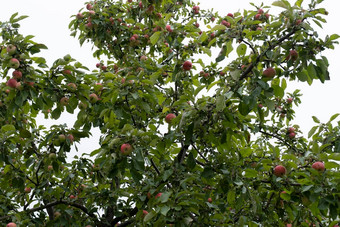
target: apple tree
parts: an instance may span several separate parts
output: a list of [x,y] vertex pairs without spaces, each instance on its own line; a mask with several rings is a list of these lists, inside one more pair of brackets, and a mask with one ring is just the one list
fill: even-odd
[[[250,9],[237,12],[225,12],[222,16],[212,10],[202,9],[197,2],[189,0],[126,0],[98,0],[87,4],[72,19],[69,25],[72,34],[81,43],[90,42],[94,45],[93,54],[98,60],[97,69],[91,70],[67,54],[50,65],[38,53],[47,46],[34,41],[32,35],[24,36],[19,33],[20,21],[26,17],[15,14],[6,22],[0,22],[1,33],[0,138],[0,224],[10,226],[244,226],[336,226],[340,219],[340,124],[334,121],[339,114],[333,115],[329,122],[322,123],[314,116],[315,125],[305,138],[297,125],[293,125],[294,109],[301,102],[299,90],[290,93],[286,91],[289,81],[299,81],[312,84],[315,79],[324,82],[330,79],[327,58],[321,54],[325,49],[333,49],[339,36],[335,34],[320,38],[314,28],[325,23],[326,9],[317,6],[323,0],[312,0],[304,6],[300,0],[292,4],[286,0],[274,1],[273,6],[282,9],[281,13],[273,15],[269,6],[251,4]],[[78,151],[78,157],[70,159],[70,151],[75,152],[82,139],[91,136],[94,128],[100,129],[99,150]],[[37,117],[59,120],[60,124],[56,124],[49,128],[37,124]],[[72,126],[64,124],[62,115],[65,111],[78,117]]]

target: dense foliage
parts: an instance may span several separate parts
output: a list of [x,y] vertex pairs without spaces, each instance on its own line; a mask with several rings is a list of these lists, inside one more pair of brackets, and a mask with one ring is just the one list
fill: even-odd
[[[198,4],[190,0],[155,0],[129,1],[98,0],[89,3],[70,22],[71,35],[78,38],[80,43],[93,42],[94,56],[102,59],[93,72],[68,55],[58,59],[50,67],[38,53],[47,46],[33,41],[33,36],[24,36],[19,33],[19,21],[26,17],[15,14],[6,22],[0,22],[1,34],[0,74],[3,81],[0,85],[0,224],[11,226],[117,226],[208,226],[308,226],[312,223],[321,226],[334,226],[340,221],[340,124],[332,122],[339,114],[334,114],[328,123],[321,123],[314,117],[316,124],[304,139],[298,125],[290,125],[295,113],[293,107],[300,103],[300,92],[285,93],[290,80],[297,80],[311,84],[315,80],[330,80],[327,58],[321,54],[325,49],[334,48],[338,34],[320,38],[314,28],[325,22],[326,10],[317,6],[323,0],[313,0],[304,6],[301,0],[292,5],[286,0],[275,1],[273,5],[282,9],[280,15],[271,15],[270,7],[252,4],[252,9],[219,15],[211,10],[200,9]],[[92,136],[91,132],[94,127],[101,129],[100,148],[93,151],[80,151],[74,160],[68,157],[83,138]],[[50,119],[60,119],[61,124],[46,128],[35,123],[38,116]],[[64,111],[78,115],[74,125],[62,124]]]

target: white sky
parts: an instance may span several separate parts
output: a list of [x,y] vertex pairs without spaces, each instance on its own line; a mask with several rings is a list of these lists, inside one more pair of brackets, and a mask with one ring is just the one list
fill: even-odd
[[[19,15],[28,15],[29,17],[22,21],[20,31],[25,35],[35,35],[34,41],[46,44],[49,49],[39,54],[47,59],[49,66],[56,59],[68,54],[91,69],[93,69],[98,60],[92,58],[91,45],[85,43],[81,49],[77,39],[69,36],[68,24],[70,20],[70,16],[76,14],[85,4],[85,0],[61,0],[57,1],[43,0],[15,0],[15,2],[8,0],[0,0],[2,10],[0,16],[0,21],[6,21],[14,12],[19,12]],[[340,71],[340,46],[335,46],[337,48],[323,53],[328,58],[330,65],[329,69],[331,80],[323,84],[315,81],[311,87],[307,84],[297,83],[291,83],[289,90],[300,89],[303,95],[302,100],[302,104],[296,109],[296,118],[293,123],[299,124],[305,133],[314,125],[311,116],[315,115],[323,122],[327,121],[334,113],[340,113],[340,106],[337,99],[340,98],[340,77],[338,70]],[[253,9],[248,0],[239,0],[235,1],[221,0],[201,0],[200,9],[206,9],[213,8],[218,11],[222,15],[245,9]],[[327,9],[329,14],[326,18],[328,23],[324,25],[324,30],[319,30],[321,38],[328,34],[340,33],[340,29],[337,12],[339,11],[340,1],[332,0],[326,0],[321,6]],[[83,141],[79,147],[88,149],[93,146],[93,142],[89,141]],[[260,1],[254,0],[253,2],[259,6],[263,1],[265,5],[270,5],[274,0],[268,0]],[[277,12],[278,8],[273,6],[272,13]],[[59,119],[58,124],[63,122]],[[310,0],[303,1],[309,3]],[[296,1],[289,0],[293,3]]]

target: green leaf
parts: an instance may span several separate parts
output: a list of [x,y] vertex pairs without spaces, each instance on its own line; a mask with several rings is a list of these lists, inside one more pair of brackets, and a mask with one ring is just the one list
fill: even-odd
[[315,131],[318,129],[318,126],[316,126],[312,127],[313,128],[309,131],[308,135],[308,139],[309,138],[313,135],[314,135]]
[[225,30],[228,28],[226,26],[219,24],[220,25],[215,25],[211,30],[211,32],[218,30]]
[[2,125],[1,130],[3,132],[12,132],[16,130],[14,125],[8,124],[3,126]]
[[233,205],[235,201],[236,195],[235,191],[231,190],[230,191],[229,190],[227,194],[227,198],[228,204],[229,202],[232,206]]
[[164,192],[160,197],[161,204],[162,203],[166,203],[169,199],[172,193],[170,192]]
[[340,38],[340,35],[336,34],[332,34],[329,38],[329,40],[332,40],[330,41]]
[[240,44],[237,48],[236,51],[239,57],[242,56],[244,56],[246,52],[247,48],[248,47],[244,44]]
[[193,154],[191,153],[193,152],[190,152],[187,159],[187,165],[189,169],[193,169],[196,165],[196,162]]
[[159,31],[157,32],[156,32],[150,37],[150,41],[152,45],[155,45],[159,39],[161,34],[161,32]]
[[314,122],[319,124],[320,122],[320,121],[316,116],[312,116]]
[[281,7],[286,9],[290,9],[289,8],[284,2],[285,1],[276,1],[271,4],[274,6]]
[[329,121],[327,122],[329,123],[336,119],[340,114],[338,113],[336,114],[335,114],[332,116],[331,117]]
[[244,170],[245,172],[244,176],[248,178],[258,177],[256,176],[258,176],[258,172],[256,170],[252,169],[246,169]]
[[307,185],[309,186],[304,186],[302,187],[302,191],[300,192],[305,192],[310,190],[313,186],[314,185]]
[[160,211],[161,214],[165,216],[167,215],[167,214],[170,209],[171,208],[167,206],[163,206]]
[[152,210],[152,211],[147,214],[144,218],[144,222],[149,222],[152,218],[156,216],[158,214],[156,212]]
[[226,103],[225,96],[223,95],[219,95],[218,97],[217,95],[216,102],[216,109],[217,111],[221,111],[226,107]]

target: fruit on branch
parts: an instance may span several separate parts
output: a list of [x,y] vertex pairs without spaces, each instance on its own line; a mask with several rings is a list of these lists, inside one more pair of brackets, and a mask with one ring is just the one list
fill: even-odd
[[71,70],[67,69],[66,69],[61,72],[65,75],[71,75]]
[[12,68],[16,69],[19,68],[20,64],[19,60],[15,58],[12,58],[9,62],[9,67]]
[[291,139],[295,138],[296,134],[295,132],[290,132],[288,135],[289,138]]
[[14,55],[16,51],[16,49],[17,49],[15,45],[9,44],[6,49],[7,53],[10,55]]
[[93,26],[92,22],[89,22],[85,24],[86,27],[90,29],[94,27]]
[[263,76],[269,78],[273,78],[276,74],[276,72],[274,68],[270,67],[266,69],[263,71]]
[[146,216],[149,212],[145,210],[143,210],[143,216]]
[[324,171],[325,170],[325,166],[323,162],[317,161],[319,162],[316,162],[312,164],[312,168],[318,171]]
[[293,98],[292,97],[288,97],[290,98],[286,98],[288,99],[286,100],[288,104],[291,104],[293,102]]
[[171,25],[166,25],[166,30],[169,32],[173,32],[172,27],[171,29]]
[[82,110],[86,109],[87,108],[87,104],[82,102],[81,101],[78,105],[78,108]]
[[14,70],[16,71],[13,71],[12,75],[14,79],[21,79],[22,77],[22,72],[18,70]]
[[62,97],[64,98],[61,98],[60,103],[63,107],[64,106],[68,105],[69,101],[70,100],[66,97]]
[[281,177],[286,174],[286,169],[285,167],[281,165],[277,165],[274,169],[274,175],[278,177]]
[[289,127],[288,129],[288,133],[290,133],[295,132],[295,128],[293,127]]
[[261,18],[261,14],[256,14],[255,16],[255,20],[260,20]]
[[163,193],[158,193],[157,195],[156,193],[155,199],[159,198],[162,194]]
[[287,57],[286,56],[286,60],[290,60],[294,61],[297,60],[298,56],[298,54],[296,50],[290,50],[290,51]]
[[48,169],[49,171],[53,170],[53,166],[52,165],[48,165]]
[[65,142],[66,138],[67,137],[63,134],[60,134],[58,137],[59,141],[61,142]]
[[14,223],[12,222],[10,223],[9,223],[5,226],[8,227],[16,227],[18,226]]
[[77,13],[76,17],[79,21],[79,19],[83,19],[84,17],[82,13]]
[[92,17],[93,16],[95,15],[95,11],[91,10],[90,9],[89,13]]
[[88,3],[86,7],[88,10],[92,10],[93,8],[93,7],[90,3],[89,4]]
[[25,193],[30,193],[31,192],[31,188],[29,187],[27,187],[24,189]]
[[229,13],[226,15],[232,18],[234,18],[234,15],[231,13]]
[[222,20],[221,24],[229,28],[231,27],[231,24],[225,20]]
[[165,118],[165,121],[169,124],[171,124],[172,120],[172,119],[176,118],[176,115],[172,113],[168,114],[167,114]]
[[213,22],[214,22],[216,18],[215,17],[211,17],[210,21],[211,20]]
[[212,203],[212,198],[209,197],[207,200],[209,203]]
[[121,147],[121,152],[123,155],[127,155],[131,154],[133,150],[132,146],[128,143],[124,144],[122,144]]
[[99,100],[98,96],[94,93],[93,93],[89,95],[89,99],[91,103],[95,103]]
[[264,13],[263,9],[258,9],[258,14],[263,14]]
[[53,160],[56,159],[56,154],[54,153],[50,153],[49,155],[49,159]]
[[76,199],[76,196],[72,195],[69,196],[69,197],[71,200]]
[[18,81],[12,78],[8,80],[6,84],[8,86],[12,88],[16,88],[18,82],[16,82]]
[[76,91],[77,87],[76,84],[72,83],[68,83],[67,86],[67,88],[71,91]]
[[192,66],[192,65],[191,61],[186,61],[182,64],[184,65],[182,66],[185,71],[187,71],[191,70]]
[[71,134],[70,133],[67,137],[72,144],[74,141],[74,136]]
[[57,211],[55,212],[54,213],[54,218],[59,218],[61,215],[61,213]]
[[144,55],[140,57],[140,60],[143,61],[147,60],[147,56]]
[[192,7],[194,14],[199,14],[200,7],[198,6],[193,6],[193,9]]

